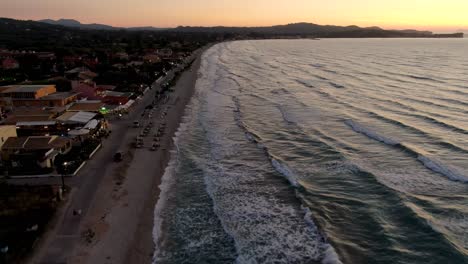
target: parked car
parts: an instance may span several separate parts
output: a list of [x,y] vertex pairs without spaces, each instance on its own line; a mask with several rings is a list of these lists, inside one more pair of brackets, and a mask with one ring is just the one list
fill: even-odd
[[153,143],[151,149],[152,151],[156,151],[159,146],[160,146],[159,143]]
[[136,128],[140,127],[140,125],[139,121],[134,121],[133,123],[133,127]]
[[113,158],[114,160],[114,162],[119,162],[123,160],[123,152],[120,151],[115,153]]

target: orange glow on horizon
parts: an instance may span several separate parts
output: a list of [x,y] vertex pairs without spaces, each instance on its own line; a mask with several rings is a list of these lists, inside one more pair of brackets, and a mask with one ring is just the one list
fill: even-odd
[[445,31],[468,30],[468,0],[391,0],[330,0],[326,2],[317,0],[192,0],[135,0],[131,1],[123,0],[82,0],[78,1],[48,0],[15,0],[0,4],[0,17],[7,17],[36,20],[47,18],[55,19],[64,18],[72,18],[84,23],[99,23],[125,27],[140,26],[173,27],[181,25],[200,26],[267,26],[299,22],[310,22],[319,24],[371,26],[377,26],[387,29],[416,29],[436,31]]

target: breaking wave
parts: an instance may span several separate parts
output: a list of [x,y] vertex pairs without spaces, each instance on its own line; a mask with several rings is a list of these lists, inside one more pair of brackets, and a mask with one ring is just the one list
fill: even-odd
[[353,130],[357,132],[365,135],[372,139],[385,143],[385,144],[394,146],[400,144],[399,142],[393,139],[385,137],[370,129],[355,122],[351,120],[346,120],[345,123],[346,125],[350,126]]
[[463,174],[460,170],[448,165],[443,164],[443,163],[435,158],[430,158],[428,154],[422,153],[422,150],[417,150],[409,145],[387,137],[383,136],[376,132],[351,120],[346,120],[345,123],[349,126],[355,131],[359,133],[363,134],[370,138],[386,144],[392,146],[399,148],[405,151],[418,159],[424,166],[433,171],[437,173],[441,174],[454,181],[468,182],[468,176]]

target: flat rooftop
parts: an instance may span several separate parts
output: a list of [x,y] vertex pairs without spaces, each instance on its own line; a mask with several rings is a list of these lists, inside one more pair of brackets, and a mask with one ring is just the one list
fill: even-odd
[[[55,85],[52,85],[49,84],[45,85],[16,85],[2,86],[1,93],[20,92],[35,92],[44,88],[51,87],[51,86],[55,87]],[[7,89],[2,89],[5,88]]]
[[100,101],[85,101],[81,102],[76,102],[71,106],[68,109],[68,111],[81,111],[96,112],[100,111],[101,107],[105,106],[103,105],[105,104]]
[[74,96],[78,95],[80,93],[72,92],[56,92],[42,97],[38,99],[41,100],[56,100],[65,99]]

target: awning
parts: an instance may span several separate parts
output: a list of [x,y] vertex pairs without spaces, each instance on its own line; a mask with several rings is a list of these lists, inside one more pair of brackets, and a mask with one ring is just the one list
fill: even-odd
[[81,111],[77,112],[67,112],[57,118],[57,120],[68,123],[79,123],[86,124],[96,116],[96,113]]
[[56,122],[54,121],[32,121],[28,122],[18,122],[17,121],[16,126],[42,126],[55,125]]
[[80,129],[76,130],[72,130],[67,133],[71,136],[79,136],[86,135],[90,133],[90,130],[86,129]]
[[112,111],[114,111],[125,110],[132,106],[135,101],[133,100],[129,100],[126,104],[122,105],[120,105]]
[[90,121],[82,128],[86,129],[91,130],[96,128],[99,123],[99,121],[95,119],[94,119]]

